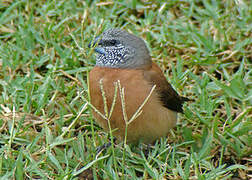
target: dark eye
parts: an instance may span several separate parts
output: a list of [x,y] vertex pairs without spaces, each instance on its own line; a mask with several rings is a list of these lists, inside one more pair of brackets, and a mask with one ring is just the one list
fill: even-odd
[[114,39],[110,40],[105,40],[101,43],[105,46],[114,46],[118,44],[118,41]]
[[112,41],[110,42],[112,46],[113,46],[117,44],[117,41],[113,39],[114,40],[110,40]]

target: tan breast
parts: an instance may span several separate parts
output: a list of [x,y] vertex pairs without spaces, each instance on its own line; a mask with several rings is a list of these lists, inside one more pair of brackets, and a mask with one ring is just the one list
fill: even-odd
[[[130,119],[151,91],[152,85],[144,79],[144,75],[143,70],[127,69],[115,69],[109,68],[96,67],[89,73],[89,88],[91,99],[91,103],[104,115],[104,104],[99,83],[100,79],[103,79],[103,85],[105,94],[107,101],[109,111],[110,110],[114,95],[114,82],[120,81],[121,87],[125,89],[125,102],[128,119]],[[166,108],[162,104],[159,98],[158,92],[155,89],[151,96],[143,108],[140,116],[139,116],[128,126],[127,137],[128,142],[133,143],[141,142],[150,143],[163,136],[167,135],[169,129],[175,126],[177,117],[177,113]],[[122,110],[121,100],[118,91],[116,102],[110,121],[111,127],[117,130],[113,133],[118,139],[123,140],[125,135],[125,122]],[[93,111],[93,115],[99,125],[108,131],[108,121],[104,119],[97,113]]]

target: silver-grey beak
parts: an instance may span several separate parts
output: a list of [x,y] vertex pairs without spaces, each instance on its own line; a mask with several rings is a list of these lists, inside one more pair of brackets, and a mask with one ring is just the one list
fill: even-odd
[[106,53],[105,49],[101,47],[95,47],[95,52],[97,52],[97,53],[105,55]]
[[102,40],[101,41],[100,36],[97,36],[94,40],[90,41],[90,43],[88,45],[89,48],[94,47],[96,48],[94,48],[95,52],[96,52],[100,54],[106,54],[105,49],[101,47],[96,46],[99,45],[100,45]]

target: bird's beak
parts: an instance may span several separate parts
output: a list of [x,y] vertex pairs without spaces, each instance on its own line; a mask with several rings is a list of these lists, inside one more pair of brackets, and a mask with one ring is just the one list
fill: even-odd
[[88,45],[89,48],[96,47],[94,48],[95,52],[96,52],[100,54],[105,54],[106,53],[104,48],[100,47],[97,46],[101,43],[101,37],[99,36],[97,36],[94,40],[90,41],[90,43]]
[[97,52],[97,53],[105,55],[106,53],[105,49],[101,47],[95,47],[95,52]]

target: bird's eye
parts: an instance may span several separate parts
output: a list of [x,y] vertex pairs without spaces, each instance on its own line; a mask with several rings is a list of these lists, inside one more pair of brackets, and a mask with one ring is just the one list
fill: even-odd
[[103,41],[103,44],[106,46],[114,46],[118,44],[118,41],[114,39],[110,40],[107,40]]
[[117,44],[117,41],[113,39],[114,40],[110,40],[112,41],[110,42],[112,46],[113,46]]

